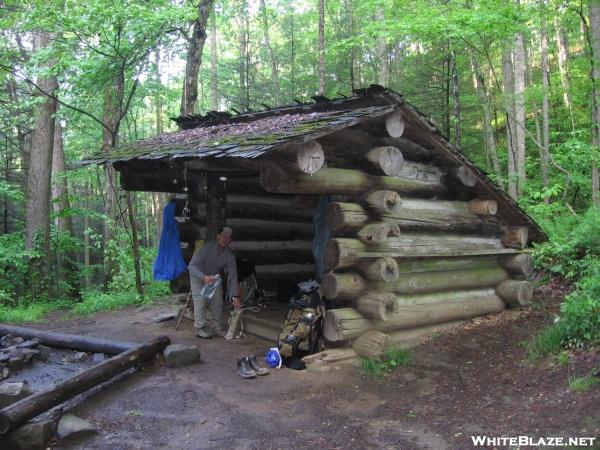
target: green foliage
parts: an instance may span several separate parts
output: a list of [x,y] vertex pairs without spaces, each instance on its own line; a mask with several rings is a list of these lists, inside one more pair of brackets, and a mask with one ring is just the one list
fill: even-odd
[[14,305],[17,298],[23,295],[27,297],[30,293],[22,291],[28,279],[29,261],[33,258],[37,258],[41,257],[41,253],[33,250],[26,250],[24,237],[22,233],[11,233],[9,234],[0,235],[0,304],[7,305]]
[[530,362],[534,362],[560,350],[563,335],[563,331],[559,325],[552,325],[538,334],[531,340],[524,343]]
[[367,358],[361,359],[361,365],[359,371],[361,375],[367,378],[379,378],[384,375],[392,372],[392,370],[402,367],[408,367],[412,361],[412,357],[409,350],[395,347],[391,347],[380,357]]
[[74,305],[71,311],[75,314],[89,314],[107,310],[111,310],[135,304],[139,304],[142,303],[135,291],[125,292],[118,292],[104,293],[96,291],[91,291],[83,295],[83,301]]
[[578,347],[582,346],[587,342],[593,345],[600,344],[600,270],[594,274],[585,278],[577,284],[575,290],[566,297],[565,301],[561,306],[561,315],[557,322],[562,332],[562,345],[569,347]]
[[596,377],[592,376],[588,376],[586,377],[582,377],[574,378],[569,380],[569,389],[575,392],[584,392],[588,390],[592,387],[600,384],[600,379]]

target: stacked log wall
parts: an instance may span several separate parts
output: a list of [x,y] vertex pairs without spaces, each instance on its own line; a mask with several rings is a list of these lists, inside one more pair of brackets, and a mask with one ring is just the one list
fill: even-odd
[[[324,263],[328,271],[321,285],[322,294],[335,305],[325,316],[325,339],[334,342],[353,340],[367,332],[394,333],[498,312],[506,308],[525,304],[531,299],[532,287],[526,280],[532,270],[531,256],[523,251],[527,244],[527,228],[506,226],[497,215],[497,203],[491,199],[478,197],[473,187],[478,181],[467,167],[439,167],[428,157],[430,150],[401,136],[404,125],[396,124],[390,127],[386,119],[385,128],[390,136],[380,134],[384,127],[373,125],[359,129],[347,129],[320,139],[328,165],[311,174],[288,171],[280,165],[266,164],[261,168],[260,181],[265,190],[277,194],[331,195],[335,199],[327,207],[326,221],[333,234],[325,249]],[[403,119],[395,114],[393,121]]]

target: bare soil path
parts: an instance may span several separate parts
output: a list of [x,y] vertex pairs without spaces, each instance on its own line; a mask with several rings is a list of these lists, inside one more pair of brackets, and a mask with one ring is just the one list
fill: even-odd
[[73,412],[97,425],[101,433],[80,442],[56,444],[54,448],[79,449],[331,449],[440,449],[473,448],[470,435],[505,436],[600,436],[600,389],[597,385],[582,393],[572,392],[568,387],[569,378],[587,375],[600,364],[598,352],[574,352],[567,366],[550,359],[534,366],[527,362],[521,343],[543,325],[555,307],[556,299],[543,290],[537,294],[543,298],[535,308],[474,321],[455,331],[432,340],[414,349],[414,365],[376,381],[359,378],[356,366],[346,365],[321,373],[283,369],[253,380],[243,380],[235,373],[236,357],[251,354],[263,355],[271,343],[257,338],[228,341],[223,339],[197,340],[189,321],[176,333],[173,321],[155,325],[150,319],[169,307],[156,304],[146,309],[129,308],[88,317],[53,321],[39,326],[51,330],[139,342],[160,334],[169,335],[174,343],[192,343],[200,346],[203,361],[198,365],[170,370],[157,361],[89,396]]

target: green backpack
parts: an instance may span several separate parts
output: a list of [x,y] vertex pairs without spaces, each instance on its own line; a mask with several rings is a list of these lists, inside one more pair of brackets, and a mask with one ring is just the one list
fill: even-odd
[[300,357],[306,354],[315,353],[321,349],[322,335],[322,325],[325,309],[321,304],[319,295],[316,290],[308,293],[298,290],[298,292],[294,293],[290,301],[290,306],[284,320],[284,324],[278,340],[278,345],[280,353],[283,358],[290,357]]

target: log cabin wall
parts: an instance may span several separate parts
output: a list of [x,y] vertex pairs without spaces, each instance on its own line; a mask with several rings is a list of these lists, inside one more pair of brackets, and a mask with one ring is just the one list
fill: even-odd
[[358,353],[366,353],[380,342],[393,342],[396,335],[406,330],[430,329],[432,325],[448,323],[502,311],[505,307],[526,304],[532,297],[532,287],[526,279],[533,271],[531,255],[522,252],[528,241],[527,227],[509,227],[496,217],[498,206],[494,199],[482,197],[475,187],[478,180],[466,166],[439,166],[431,156],[429,149],[412,139],[402,136],[405,124],[402,115],[391,114],[385,120],[343,130],[318,139],[325,156],[325,166],[311,174],[290,170],[275,164],[263,164],[260,175],[262,187],[268,192],[291,195],[330,195],[334,200],[327,206],[326,221],[333,234],[325,249],[324,262],[328,271],[321,285],[322,294],[335,306],[326,312],[324,331],[327,341],[353,343]]

